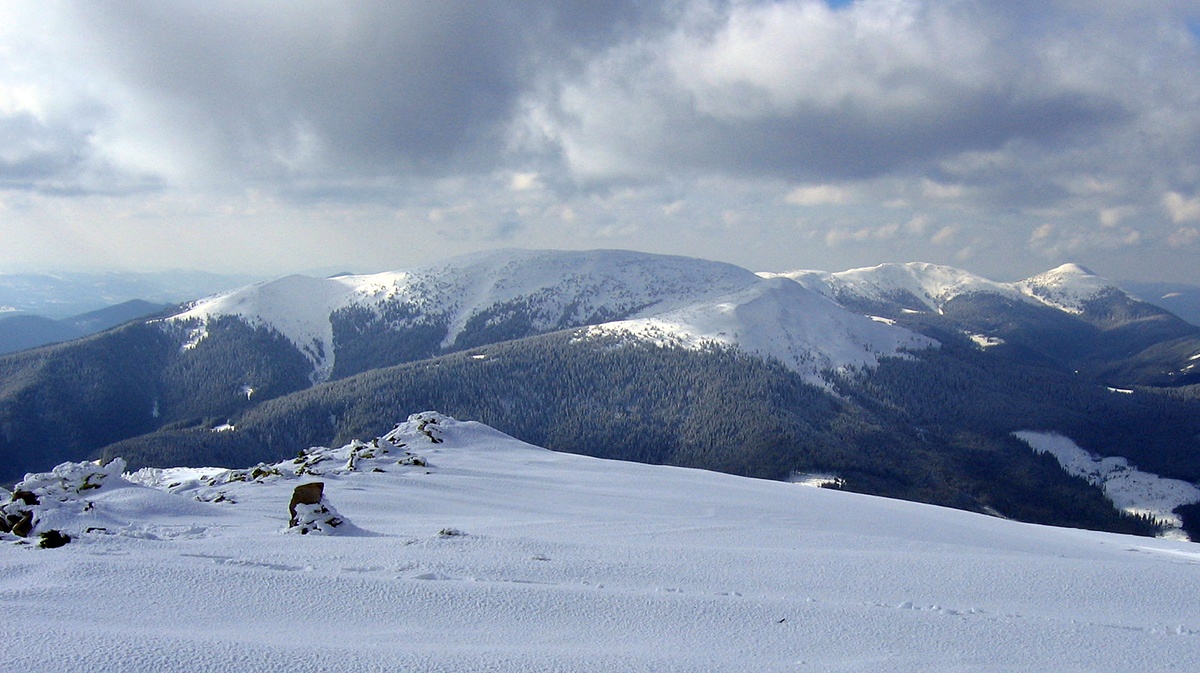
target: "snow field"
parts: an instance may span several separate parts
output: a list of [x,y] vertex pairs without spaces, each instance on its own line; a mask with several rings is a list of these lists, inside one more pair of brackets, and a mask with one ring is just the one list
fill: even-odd
[[[311,468],[325,473],[288,476],[293,462],[262,483],[195,479],[179,470],[157,484],[173,491],[116,483],[91,496],[92,510],[61,526],[78,539],[58,550],[0,544],[0,599],[6,670],[73,671],[962,671],[1146,671],[1195,670],[1200,660],[1200,623],[1194,604],[1200,588],[1200,547],[1186,543],[1041,527],[924,505],[674,467],[640,465],[554,453],[521,443],[484,426],[425,414],[378,443],[387,450],[346,469],[351,446],[325,452]],[[348,535],[286,535],[287,502],[296,484],[325,481],[325,497],[362,532]],[[395,462],[402,450],[419,456],[428,466]],[[226,502],[198,503],[220,490]],[[107,531],[87,533],[99,521]]]

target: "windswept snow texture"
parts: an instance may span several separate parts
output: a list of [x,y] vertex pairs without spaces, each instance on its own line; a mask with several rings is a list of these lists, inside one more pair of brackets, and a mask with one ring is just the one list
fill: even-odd
[[402,305],[411,310],[406,324],[392,325],[398,329],[417,322],[444,324],[449,327],[442,348],[450,348],[472,318],[494,312],[529,311],[534,333],[585,325],[638,313],[672,310],[693,301],[747,287],[759,280],[753,273],[730,264],[689,258],[606,250],[584,252],[505,250],[458,257],[443,263],[406,270],[369,275],[352,275],[323,279],[291,276],[246,287],[198,302],[171,321],[199,321],[191,344],[204,337],[204,327],[211,318],[227,315],[238,316],[251,325],[274,328],[298,347],[314,363],[314,381],[327,378],[336,360],[331,315],[340,309],[359,306],[380,315],[385,304]]
[[628,333],[659,344],[698,348],[711,346],[734,347],[765,358],[775,358],[810,382],[821,384],[821,371],[876,365],[880,356],[897,356],[905,349],[921,349],[936,346],[937,342],[902,328],[847,311],[840,306],[787,278],[768,278],[749,288],[681,309],[646,318],[602,324],[588,331]]
[[1188,539],[1181,529],[1182,521],[1173,511],[1178,506],[1200,502],[1200,488],[1181,480],[1165,478],[1139,470],[1122,457],[1099,457],[1080,447],[1068,438],[1059,434],[1028,431],[1020,431],[1013,434],[1036,451],[1053,455],[1067,473],[1086,479],[1103,490],[1106,497],[1119,509],[1128,513],[1152,516],[1168,527],[1163,536],[1184,540]]
[[1111,291],[1120,291],[1116,285],[1075,264],[1066,264],[1040,275],[1013,283],[995,282],[955,268],[925,263],[883,264],[882,265],[833,273],[810,270],[794,271],[780,274],[762,273],[763,277],[788,277],[819,293],[839,301],[853,299],[884,303],[911,296],[922,305],[907,308],[940,313],[947,302],[957,297],[974,293],[996,294],[1010,299],[1045,305],[1071,313],[1081,313],[1087,302]]
[[[7,671],[143,671],[594,671],[853,671],[894,673],[952,671],[1193,671],[1200,660],[1200,547],[1187,543],[1035,526],[937,507],[681,468],[624,463],[545,451],[481,426],[425,413],[377,441],[312,452],[285,464],[225,474],[176,472],[142,475],[167,491],[130,483],[98,489],[73,522],[57,522],[74,540],[58,550],[0,543],[0,629]],[[362,529],[356,536],[286,535],[287,502],[297,483],[323,480],[325,498]]]

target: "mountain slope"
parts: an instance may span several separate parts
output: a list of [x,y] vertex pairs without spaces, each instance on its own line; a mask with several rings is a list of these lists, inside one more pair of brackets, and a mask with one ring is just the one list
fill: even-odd
[[1124,455],[1144,469],[1171,477],[1200,481],[1200,403],[1151,393],[1121,394],[1045,368],[1017,367],[974,349],[926,349],[907,359],[886,359],[875,368],[831,379],[833,390],[810,384],[781,364],[731,350],[661,347],[620,334],[551,334],[366,373],[273,399],[228,419],[231,429],[183,428],[130,439],[105,448],[105,457],[123,456],[134,464],[200,464],[252,454],[259,460],[289,455],[291,447],[341,442],[386,431],[379,421],[420,408],[439,407],[461,417],[478,419],[516,436],[556,450],[643,462],[675,464],[776,479],[813,472],[838,474],[847,489],[1001,514],[1022,520],[1151,534],[1149,522],[1123,517],[1086,480],[1069,478],[1051,458],[1040,458],[1010,433],[1033,428],[1058,431],[1102,455]]
[[[821,671],[908,672],[1041,670],[1049,663],[1086,671],[1188,671],[1200,655],[1194,597],[1200,589],[1195,545],[1034,526],[929,506],[694,470],[608,461],[544,451],[478,425],[422,413],[377,443],[385,450],[403,442],[400,452],[349,460],[372,442],[308,452],[308,459],[327,458],[302,478],[291,477],[295,462],[279,465],[280,476],[225,482],[219,474],[171,470],[137,475],[138,484],[112,480],[59,508],[56,524],[74,538],[62,549],[41,550],[0,543],[0,596],[18,611],[0,622],[9,667],[50,673],[117,668],[164,671],[255,669],[300,671],[425,670],[484,671]],[[359,534],[329,536],[284,534],[293,486],[316,479],[325,483],[324,497]],[[421,458],[425,466],[396,464],[403,451]]]
[[936,347],[937,341],[853,313],[787,279],[777,278],[767,280],[741,291],[645,318],[605,323],[592,329],[592,333],[628,334],[659,345],[676,345],[690,348],[731,347],[768,359],[775,359],[810,382],[821,382],[823,373],[877,365],[880,357],[897,356],[906,350]]
[[375,276],[289,277],[209,298],[166,320],[138,322],[89,339],[0,358],[0,465],[7,480],[64,459],[120,454],[139,465],[227,463],[278,459],[296,448],[385,431],[372,424],[423,408],[442,408],[554,449],[785,479],[797,472],[835,473],[848,488],[1046,523],[1153,533],[1154,521],[1123,516],[1093,487],[1011,436],[1016,431],[1058,432],[1095,455],[1124,457],[1141,470],[1172,479],[1200,480],[1200,394],[1186,385],[1170,390],[1123,388],[1167,361],[1179,368],[1196,365],[1188,331],[1176,339],[1172,320],[1071,266],[1021,285],[993,283],[947,267],[896,264],[852,272],[765,278],[724,263],[626,252],[499,251]]
[[1133,297],[1111,282],[1071,263],[1016,283],[997,283],[957,269],[929,264],[888,264],[836,273],[808,271],[761,275],[789,277],[855,311],[882,316],[939,340],[966,337],[981,347],[991,348],[1016,360],[1039,363],[1082,374],[1113,385],[1186,385],[1200,382],[1200,372],[1190,358],[1200,352],[1200,329],[1160,308]]
[[[619,251],[570,252],[505,250],[456,258],[443,263],[390,273],[317,279],[295,276],[254,285],[197,303],[171,320],[185,324],[194,323],[193,342],[201,340],[206,322],[218,316],[236,316],[256,327],[268,327],[288,338],[313,364],[315,382],[372,368],[498,341],[627,317],[641,312],[670,310],[704,298],[744,288],[759,281],[752,273],[731,265],[695,259]],[[416,342],[400,344],[416,351],[397,361],[381,362],[377,356],[415,332]],[[338,354],[344,350],[354,351],[353,366],[338,365]]]

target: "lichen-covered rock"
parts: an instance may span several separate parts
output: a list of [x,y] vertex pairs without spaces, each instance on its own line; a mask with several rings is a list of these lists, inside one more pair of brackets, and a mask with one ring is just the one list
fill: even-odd
[[[102,466],[98,461],[62,463],[49,472],[27,474],[9,495],[7,501],[0,504],[0,532],[10,533],[19,537],[28,537],[36,530],[42,514],[50,510],[74,509],[81,510],[88,507],[87,496],[118,483],[125,483],[121,476],[126,466],[125,460],[117,458]],[[50,545],[39,544],[43,547],[63,546],[58,538],[52,538]]]
[[49,549],[61,547],[66,545],[71,541],[71,537],[57,530],[46,530],[40,534],[38,546],[42,548]]

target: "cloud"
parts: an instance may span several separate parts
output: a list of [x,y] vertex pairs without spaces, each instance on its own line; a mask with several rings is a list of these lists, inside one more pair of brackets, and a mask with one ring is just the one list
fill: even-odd
[[514,173],[510,180],[510,188],[514,191],[527,191],[537,189],[541,189],[543,186],[540,180],[538,172],[529,172],[527,173]]
[[1181,227],[1171,234],[1168,240],[1170,246],[1174,248],[1182,248],[1195,246],[1200,240],[1200,229],[1193,227]]
[[1191,221],[1200,221],[1200,197],[1188,199],[1178,192],[1169,192],[1163,196],[1162,203],[1172,222],[1178,224]]
[[938,246],[950,245],[960,230],[960,227],[955,225],[947,225],[934,234],[930,239],[931,243]]
[[850,193],[846,189],[831,185],[814,185],[797,187],[787,194],[783,199],[788,203],[801,206],[808,206],[838,204],[843,204],[850,201]]
[[[506,244],[565,247],[611,245],[711,256],[747,264],[866,265],[897,257],[952,263],[957,253],[1007,274],[1028,253],[1087,255],[1137,249],[1182,250],[1200,219],[1200,42],[1194,33],[1200,10],[1194,1],[860,0],[832,3],[821,0],[529,0],[519,3],[293,0],[214,0],[202,3],[68,0],[0,3],[0,198],[13,205],[5,236],[29,243],[52,221],[83,248],[114,230],[144,259],[188,258],[182,242],[207,226],[246,245],[272,246],[281,269],[293,250],[298,266],[332,250],[306,232],[368,231],[384,243],[339,242],[358,259],[400,260],[375,250],[441,236],[443,254],[470,251],[504,236]],[[0,266],[33,258],[0,248]],[[142,239],[167,245],[154,256]],[[799,213],[808,239],[795,236]]]
[[995,150],[1017,140],[1044,146],[1085,131],[1121,123],[1131,115],[1123,100],[1085,77],[1067,77],[1039,44],[1026,44],[1046,34],[1015,40],[1017,21],[1038,21],[1038,14],[1013,18],[1001,4],[984,2],[930,3],[901,0],[862,0],[838,12],[817,1],[728,4],[709,8],[665,35],[615,47],[566,85],[552,107],[559,111],[553,131],[573,169],[589,177],[692,170],[807,179],[816,182],[837,178],[864,178],[925,165],[969,151]]
[[[380,0],[346,4],[317,0],[297,0],[284,6],[264,0],[217,0],[198,4],[103,0],[58,3],[38,17],[33,9],[8,9],[13,28],[8,36],[28,34],[13,51],[0,51],[0,104],[0,133],[29,138],[27,156],[12,158],[1,169],[10,174],[69,177],[73,162],[104,157],[132,173],[154,173],[175,184],[252,180],[295,190],[306,181],[327,182],[448,175],[487,171],[503,164],[511,144],[510,130],[522,96],[538,81],[622,36],[624,27],[652,18],[638,3],[538,0],[512,5],[458,1]],[[37,98],[80,108],[32,125],[28,115],[14,114],[11,101],[23,88]],[[33,74],[22,82],[13,80],[15,71]]]

